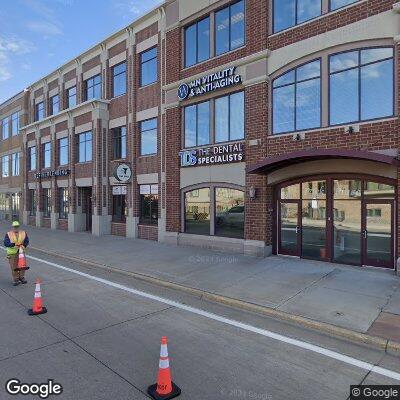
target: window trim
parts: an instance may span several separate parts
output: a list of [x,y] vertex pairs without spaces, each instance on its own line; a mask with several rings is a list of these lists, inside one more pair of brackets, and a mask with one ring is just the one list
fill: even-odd
[[[111,98],[115,98],[126,95],[127,94],[128,86],[128,82],[127,77],[128,79],[127,70],[128,68],[127,61],[125,60],[121,62],[112,66],[111,69]],[[115,78],[121,76],[121,75],[125,75],[125,88],[124,92],[116,95],[115,92]],[[124,71],[117,74],[114,73],[116,67],[123,65],[121,64],[125,64],[125,69]]]
[[[140,72],[139,87],[142,88],[150,86],[158,83],[159,79],[159,64],[158,60],[159,52],[158,45],[156,45],[143,51],[139,54],[140,68]],[[151,82],[152,83],[143,84],[142,80],[143,76],[142,69],[144,64],[145,64],[156,59],[156,77],[155,81]],[[142,60],[142,55],[154,49],[156,49],[156,56],[144,62]]]

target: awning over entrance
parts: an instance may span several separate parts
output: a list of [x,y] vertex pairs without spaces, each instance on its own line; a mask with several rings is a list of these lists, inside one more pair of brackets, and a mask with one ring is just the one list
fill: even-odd
[[310,149],[269,157],[258,163],[247,167],[247,172],[250,173],[263,175],[287,166],[307,161],[331,159],[352,159],[377,162],[383,164],[396,166],[400,165],[400,161],[396,156],[373,152],[357,150],[333,149]]

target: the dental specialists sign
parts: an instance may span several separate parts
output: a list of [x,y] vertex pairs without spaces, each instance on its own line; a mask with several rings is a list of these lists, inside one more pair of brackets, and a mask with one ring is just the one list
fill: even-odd
[[241,75],[236,74],[236,67],[231,67],[215,73],[213,73],[208,75],[201,78],[196,79],[188,83],[184,83],[179,86],[178,91],[178,96],[181,101],[193,97],[202,95],[221,89],[239,84],[243,81]]
[[182,151],[179,154],[181,167],[203,166],[239,162],[244,161],[244,145],[241,141],[236,143],[221,145],[217,145],[209,147]]

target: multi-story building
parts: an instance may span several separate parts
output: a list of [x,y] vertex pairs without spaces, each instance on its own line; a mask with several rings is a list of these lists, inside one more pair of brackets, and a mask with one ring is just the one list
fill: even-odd
[[[326,261],[393,268],[400,249],[400,215],[397,204],[400,177],[398,104],[399,72],[400,3],[390,0],[218,0],[166,0],[163,4],[29,87],[20,106],[26,118],[21,129],[24,181],[22,186],[2,181],[2,192],[22,193],[23,217],[26,223],[51,228],[151,239],[177,245],[194,245],[260,256],[282,254]],[[18,96],[0,107],[1,117],[9,115]],[[2,155],[10,153],[3,142]]]

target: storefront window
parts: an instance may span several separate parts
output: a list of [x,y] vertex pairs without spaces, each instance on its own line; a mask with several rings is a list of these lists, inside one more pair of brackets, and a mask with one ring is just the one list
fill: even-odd
[[59,218],[62,219],[66,219],[68,218],[69,208],[69,195],[68,188],[59,188]]
[[361,190],[362,186],[361,184],[361,180],[334,180],[333,193],[335,199],[357,199],[361,198]]
[[242,191],[226,188],[216,188],[215,193],[215,207],[216,211],[215,228],[215,235],[220,236],[236,238],[244,238],[244,217],[245,213],[244,200],[244,192]]
[[367,181],[366,183],[365,181],[364,192],[364,196],[369,199],[391,199],[395,198],[395,188],[394,186],[382,183],[374,182]]
[[36,191],[33,189],[29,189],[28,195],[29,207],[29,215],[31,216],[35,216],[36,214]]
[[124,223],[126,222],[126,196],[124,195],[113,195],[113,213],[112,218],[113,222]]
[[302,184],[302,198],[305,199],[325,199],[326,197],[326,183],[325,179],[320,181],[314,181],[306,182]]
[[292,199],[300,199],[300,184],[294,184],[296,185],[287,186],[282,188],[281,191],[281,199],[287,199],[285,200]]
[[47,218],[49,218],[51,214],[51,189],[49,188],[45,189],[43,189],[43,216]]
[[201,188],[203,189],[198,189],[185,193],[185,232],[187,233],[203,235],[210,235],[210,188]]
[[158,191],[158,185],[140,185],[140,223],[150,225],[158,225],[158,202],[159,198]]

